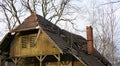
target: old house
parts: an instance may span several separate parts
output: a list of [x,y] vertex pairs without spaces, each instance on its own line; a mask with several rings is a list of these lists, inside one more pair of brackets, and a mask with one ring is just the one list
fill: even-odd
[[34,13],[25,19],[23,23],[13,30],[11,31],[5,36],[0,45],[0,62],[1,66],[4,66],[5,64],[8,66],[111,66],[111,64],[95,49],[94,49],[92,41],[92,29],[91,27],[87,27],[87,32],[88,38],[87,40],[81,36],[77,35],[61,29],[57,26],[53,24],[41,16]]

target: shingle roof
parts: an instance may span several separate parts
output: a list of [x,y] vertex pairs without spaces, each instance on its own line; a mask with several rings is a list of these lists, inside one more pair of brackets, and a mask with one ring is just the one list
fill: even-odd
[[100,66],[111,66],[111,64],[98,52],[95,48],[93,54],[94,55],[91,55],[87,54],[87,46],[86,48],[87,44],[87,40],[81,36],[77,35],[76,35],[65,30],[63,30],[58,27],[50,22],[44,18],[38,15],[36,16],[38,16],[38,20],[39,24],[49,36],[55,43],[56,41],[56,44],[60,47],[62,51],[73,54],[74,55],[79,58],[79,59],[83,61],[87,64],[89,65],[87,66],[97,66],[95,65]]
[[[6,52],[7,51],[11,49],[9,48],[12,41],[15,36],[16,35],[12,35],[9,33],[7,33],[3,39],[0,44],[0,49],[2,52]],[[1,53],[0,52],[0,54],[1,54]]]
[[28,30],[35,29],[38,24],[36,15],[34,14],[29,17],[25,19],[23,23],[13,30],[11,31],[13,32],[24,31]]
[[[14,30],[11,32],[15,32],[28,30],[35,29],[38,24],[44,32],[48,35],[50,39],[53,39],[51,40],[55,42],[55,43],[60,49],[63,53],[69,53],[76,57],[79,60],[81,60],[89,66],[112,66],[99,52],[94,49],[93,55],[91,55],[87,54],[87,50],[86,48],[87,44],[87,40],[81,36],[71,33],[65,30],[60,29],[60,28],[47,20],[41,16],[33,13],[33,14],[26,19],[25,20],[25,21]],[[5,39],[7,40],[3,40],[2,44],[0,44],[2,45],[0,46],[5,45],[4,42],[4,41],[9,40],[11,40],[11,38],[7,39],[7,36]],[[0,48],[1,50],[2,48],[0,47]]]

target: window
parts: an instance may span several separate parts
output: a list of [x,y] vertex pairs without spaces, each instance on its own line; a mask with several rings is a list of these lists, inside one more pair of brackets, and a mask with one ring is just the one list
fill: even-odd
[[35,42],[36,36],[30,36],[30,47],[35,47]]
[[32,34],[34,35],[25,35],[21,37],[21,40],[22,48],[32,48],[36,46],[36,43],[34,43],[36,39],[36,35]]
[[21,43],[22,41],[22,48],[26,48],[27,46],[27,36],[22,36]]

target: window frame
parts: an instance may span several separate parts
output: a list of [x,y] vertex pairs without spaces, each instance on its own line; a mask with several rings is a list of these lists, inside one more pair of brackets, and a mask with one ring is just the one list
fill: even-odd
[[21,38],[21,42],[20,40],[21,44],[21,48],[35,48],[37,43],[34,43],[34,41],[35,41],[37,36],[35,35],[37,34],[31,34],[29,35],[22,35]]

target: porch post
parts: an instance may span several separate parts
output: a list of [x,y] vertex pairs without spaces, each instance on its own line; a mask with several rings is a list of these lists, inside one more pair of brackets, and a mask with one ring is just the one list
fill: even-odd
[[60,54],[56,55],[53,56],[58,60],[58,65],[56,66],[61,66],[60,59]]
[[36,56],[36,57],[39,61],[40,62],[40,66],[42,66],[42,62],[45,58],[47,55],[42,56],[41,54],[40,56]]
[[4,66],[6,58],[5,56],[0,55],[0,66]]
[[16,66],[17,66],[18,62],[22,59],[20,57],[16,58],[18,57],[14,58],[11,58],[15,65]]

